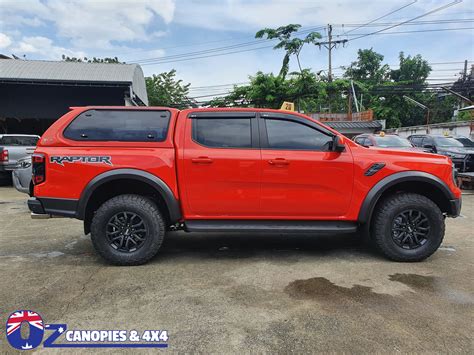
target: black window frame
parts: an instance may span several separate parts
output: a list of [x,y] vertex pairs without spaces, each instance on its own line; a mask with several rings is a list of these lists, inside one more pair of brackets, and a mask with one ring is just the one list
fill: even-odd
[[320,132],[321,133],[326,135],[332,139],[337,135],[331,131],[309,120],[299,117],[295,115],[283,113],[260,113],[258,117],[261,149],[268,150],[293,151],[303,151],[326,152],[331,152],[331,146],[328,150],[297,148],[273,148],[269,146],[268,138],[268,134],[266,124],[266,119],[288,121],[301,124]]
[[[168,110],[164,109],[157,110],[143,109],[99,109],[93,108],[88,110],[87,110],[80,113],[63,129],[62,134],[64,138],[74,141],[79,142],[103,142],[140,143],[160,143],[165,142],[168,138],[170,125],[172,117],[172,112]],[[120,140],[112,139],[114,140],[106,139],[78,139],[70,137],[66,133],[69,128],[82,114],[85,114],[90,111],[104,111],[135,112],[167,112],[169,115],[168,121],[166,127],[166,133],[163,139],[159,140]]]
[[[191,138],[194,143],[202,147],[210,149],[222,149],[245,150],[251,150],[260,149],[259,127],[257,121],[257,112],[241,111],[220,112],[206,111],[202,112],[193,112],[189,114],[187,118],[191,120]],[[212,146],[206,145],[200,142],[196,138],[196,133],[197,135],[196,126],[193,121],[200,119],[250,119],[251,147],[222,147]]]

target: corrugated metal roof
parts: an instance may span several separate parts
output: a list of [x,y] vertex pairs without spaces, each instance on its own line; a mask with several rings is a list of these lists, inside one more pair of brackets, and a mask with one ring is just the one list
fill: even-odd
[[375,121],[330,121],[326,122],[321,122],[328,126],[335,129],[381,129],[383,125],[379,122]]
[[66,81],[104,83],[130,83],[134,92],[140,99],[143,103],[148,104],[145,82],[143,72],[140,66],[136,64],[118,64],[90,63],[55,61],[38,61],[5,59],[0,59],[0,80],[25,80],[48,81]]

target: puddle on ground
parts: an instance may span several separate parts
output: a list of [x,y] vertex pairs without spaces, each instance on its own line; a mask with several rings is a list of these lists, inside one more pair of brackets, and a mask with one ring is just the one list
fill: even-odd
[[313,299],[331,301],[338,301],[342,299],[365,300],[372,299],[375,297],[391,297],[390,295],[384,294],[380,294],[373,292],[371,287],[363,286],[357,284],[350,288],[339,286],[333,283],[327,279],[322,277],[316,277],[304,280],[296,280],[288,284],[285,288],[285,292],[289,294],[292,297],[302,299]]
[[435,276],[426,276],[415,274],[403,274],[397,273],[389,276],[390,281],[400,282],[412,288],[418,289],[429,290],[433,291],[436,287],[438,280]]

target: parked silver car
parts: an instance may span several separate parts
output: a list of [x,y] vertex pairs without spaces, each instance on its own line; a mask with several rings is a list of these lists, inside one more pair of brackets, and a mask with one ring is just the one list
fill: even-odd
[[31,196],[33,195],[32,176],[32,166],[31,155],[18,160],[15,168],[12,173],[12,178],[14,187],[20,192],[28,194]]
[[0,172],[9,171],[13,170],[16,166],[18,160],[24,157],[31,155],[34,151],[36,147],[38,141],[40,137],[36,135],[14,134],[0,134],[0,146],[2,149],[2,155],[0,161]]

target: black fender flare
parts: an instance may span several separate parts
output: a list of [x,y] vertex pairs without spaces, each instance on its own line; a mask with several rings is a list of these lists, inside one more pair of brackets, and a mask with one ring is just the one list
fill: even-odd
[[131,179],[141,181],[147,183],[150,187],[158,192],[162,197],[167,205],[170,217],[170,223],[173,224],[177,222],[181,219],[181,211],[179,203],[172,191],[166,183],[158,177],[150,173],[141,170],[133,169],[114,169],[95,176],[86,186],[82,193],[78,203],[77,214],[77,218],[82,220],[85,218],[87,205],[91,197],[96,189],[105,183],[119,179]]
[[399,183],[415,181],[418,182],[424,182],[431,185],[441,191],[445,197],[447,201],[455,200],[456,198],[445,182],[439,178],[429,173],[418,171],[404,171],[402,172],[395,173],[384,178],[372,187],[366,196],[361,206],[358,217],[358,222],[363,224],[366,223],[370,223],[371,217],[376,204],[384,192],[389,188]]

